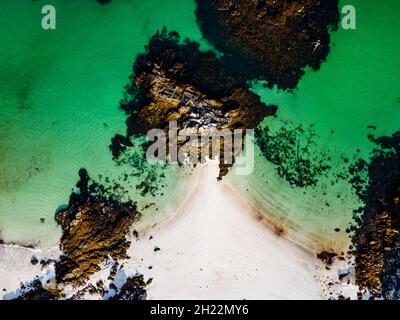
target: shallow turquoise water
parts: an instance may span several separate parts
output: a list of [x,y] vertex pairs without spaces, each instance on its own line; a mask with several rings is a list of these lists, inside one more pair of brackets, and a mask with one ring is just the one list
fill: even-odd
[[[12,241],[41,241],[42,246],[57,243],[59,231],[53,220],[55,209],[67,202],[71,189],[75,185],[79,168],[86,167],[93,178],[100,174],[116,176],[120,173],[111,158],[108,146],[112,135],[125,132],[125,115],[117,108],[133,62],[156,30],[164,26],[201,43],[203,49],[208,48],[197,27],[194,14],[195,3],[187,0],[161,1],[113,0],[110,5],[100,6],[93,0],[71,1],[59,0],[51,1],[57,10],[58,23],[56,31],[45,31],[40,28],[42,2],[2,0],[1,23],[2,30],[10,30],[0,34],[2,49],[0,53],[0,221],[1,238]],[[399,6],[391,1],[353,0],[357,10],[357,30],[348,31],[342,30],[332,34],[333,47],[328,59],[318,72],[308,71],[294,93],[265,89],[259,83],[252,88],[267,102],[279,105],[278,118],[267,118],[266,123],[274,129],[290,124],[313,124],[318,135],[316,152],[329,154],[335,164],[332,175],[343,167],[343,157],[353,158],[357,148],[361,149],[360,155],[366,156],[372,147],[367,138],[367,133],[388,134],[400,128],[399,78],[400,74],[400,43],[397,32],[400,26],[398,18]],[[258,154],[254,173],[246,178],[229,175],[228,180],[260,210],[290,229],[290,236],[312,246],[315,239],[324,238],[324,246],[333,247],[348,243],[343,232],[351,220],[352,211],[359,203],[347,182],[330,185],[331,176],[323,180],[315,187],[304,190],[292,187],[276,174],[276,170]],[[185,178],[182,172],[171,166],[167,174],[168,189],[155,201],[163,205],[160,214],[171,212],[183,194]],[[144,203],[150,199],[141,199],[132,188],[132,197]],[[377,125],[376,131],[367,128],[368,125]],[[148,215],[153,219],[156,213],[149,210]],[[338,226],[342,230],[339,234],[332,230]],[[42,217],[46,218],[44,225],[38,220]]]
[[[119,109],[119,103],[136,55],[143,51],[150,37],[165,25],[180,32],[184,36],[200,41],[201,37],[196,24],[194,14],[194,3],[190,1],[113,1],[111,5],[100,6],[94,0],[76,1],[57,0],[52,2],[57,11],[57,29],[50,31],[41,30],[41,2],[1,0],[1,28],[10,31],[0,33],[1,50],[0,55],[0,221],[1,237],[9,241],[40,241],[47,246],[57,242],[59,231],[53,219],[56,208],[68,201],[71,190],[77,181],[79,168],[86,167],[93,178],[100,174],[112,176],[117,174],[118,170],[112,160],[108,145],[116,132],[125,133],[125,115]],[[169,189],[156,201],[164,203],[168,197],[171,201],[162,206],[162,211],[170,211],[182,194],[177,183],[169,183]],[[178,181],[181,173],[173,166],[167,174],[167,180]],[[149,200],[136,196],[137,191],[132,189],[132,197],[140,203]],[[46,217],[46,223],[40,224],[40,217]]]
[[[243,195],[262,209],[275,217],[274,221],[292,229],[289,235],[314,247],[314,240],[324,238],[325,248],[340,247],[349,241],[344,231],[352,219],[352,210],[358,207],[359,203],[348,182],[340,181],[332,186],[331,182],[337,173],[347,169],[343,160],[361,157],[366,158],[374,146],[367,138],[367,134],[382,135],[389,135],[400,129],[400,89],[399,85],[400,71],[400,43],[398,33],[400,22],[398,16],[400,5],[388,0],[377,2],[366,0],[351,1],[357,12],[357,29],[334,32],[331,39],[333,45],[330,55],[319,71],[308,70],[294,93],[265,89],[260,83],[253,86],[254,91],[267,103],[274,103],[279,106],[277,119],[268,118],[264,121],[273,130],[278,130],[281,126],[313,125],[317,136],[315,154],[325,154],[332,158],[332,167],[327,178],[322,177],[316,187],[303,189],[291,187],[288,183],[279,177],[271,164],[266,162],[260,153],[256,158],[256,169],[252,175],[243,179],[239,177],[229,177],[235,185],[239,185]],[[368,129],[369,125],[377,126],[376,130]],[[333,230],[338,227],[342,230],[338,234]],[[341,198],[336,198],[339,193]]]

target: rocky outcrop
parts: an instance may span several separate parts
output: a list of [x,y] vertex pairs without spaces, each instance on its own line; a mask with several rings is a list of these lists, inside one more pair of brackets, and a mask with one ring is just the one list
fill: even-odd
[[[186,40],[180,44],[179,35],[175,32],[168,33],[165,29],[153,36],[147,47],[147,52],[139,56],[134,65],[130,83],[127,88],[127,97],[121,102],[121,107],[127,114],[128,137],[135,135],[142,135],[155,128],[163,130],[167,133],[169,122],[176,121],[180,135],[182,131],[200,135],[204,133],[208,134],[214,130],[232,129],[250,129],[256,127],[265,116],[272,115],[276,112],[276,106],[267,106],[261,102],[258,96],[250,92],[245,78],[230,73],[220,62],[213,52],[201,52],[197,43]],[[120,147],[121,138],[114,137],[111,148],[116,157],[124,146]]]
[[203,35],[224,55],[221,59],[222,63],[235,73],[242,75],[249,79],[258,79],[267,80],[270,86],[277,84],[278,88],[289,89],[295,88],[299,80],[304,74],[303,67],[310,66],[316,71],[326,58],[330,50],[329,41],[330,43],[329,29],[336,30],[339,19],[338,0],[300,0],[196,0],[197,5],[196,16]]
[[77,185],[80,193],[72,193],[68,207],[57,212],[56,221],[61,227],[63,232],[60,243],[60,247],[63,253],[56,265],[56,279],[58,283],[78,285],[83,284],[91,275],[100,270],[100,264],[110,258],[115,260],[127,257],[126,252],[130,243],[125,239],[130,227],[138,216],[136,206],[132,202],[122,203],[99,193],[100,186],[95,183],[91,183],[86,171],[83,168],[80,172],[80,180]]
[[112,300],[146,300],[147,295],[146,288],[152,282],[152,278],[144,282],[144,275],[137,275],[128,278],[126,282],[121,288],[116,295],[109,299]]
[[392,254],[388,255],[386,259],[383,267],[381,280],[382,286],[382,293],[384,298],[388,300],[400,300],[400,242],[396,244],[396,245],[392,252]]
[[[357,188],[360,199],[364,202],[364,206],[356,212],[356,218],[357,224],[353,238],[356,269],[356,282],[362,290],[367,290],[374,296],[378,297],[382,296],[388,299],[397,299],[400,295],[400,258],[399,254],[400,238],[400,131],[389,137],[383,137],[376,139],[370,138],[381,148],[376,148],[367,169],[369,181],[365,189]],[[361,179],[355,179],[356,183]]]
[[47,287],[49,288],[44,288],[40,280],[36,279],[37,280],[33,280],[30,284],[26,285],[21,285],[21,294],[14,300],[58,300],[61,296],[61,291],[57,288],[53,288]]

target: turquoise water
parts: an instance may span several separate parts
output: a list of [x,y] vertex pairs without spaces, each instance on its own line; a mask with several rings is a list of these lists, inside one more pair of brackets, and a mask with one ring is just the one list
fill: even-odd
[[[332,158],[332,170],[314,187],[305,189],[292,187],[284,180],[279,177],[271,164],[266,162],[260,152],[256,157],[256,168],[253,175],[245,178],[231,177],[232,183],[239,185],[243,195],[265,212],[269,213],[275,223],[282,224],[290,229],[289,235],[311,246],[319,245],[325,248],[341,248],[349,243],[344,231],[352,220],[352,210],[358,207],[359,203],[348,182],[340,181],[331,185],[337,173],[347,169],[343,159],[366,158],[374,146],[367,138],[367,134],[382,135],[389,135],[400,129],[400,89],[399,85],[400,71],[400,43],[398,33],[400,22],[398,16],[400,5],[388,0],[378,2],[356,0],[352,2],[357,12],[357,30],[340,30],[332,34],[331,41],[333,45],[327,60],[318,72],[308,70],[294,93],[266,89],[259,83],[253,85],[253,89],[266,103],[274,103],[279,106],[277,119],[267,118],[264,123],[276,131],[283,126],[312,125],[317,136],[314,154],[319,155],[325,154]],[[315,244],[313,240],[324,238],[323,244]],[[369,125],[377,126],[376,130],[368,128]],[[342,230],[338,233],[333,230],[338,227]],[[337,198],[338,193],[342,198]]]
[[[100,174],[116,177],[119,173],[112,159],[108,146],[115,133],[125,133],[125,115],[119,109],[119,102],[136,56],[141,52],[151,36],[165,25],[180,32],[182,36],[201,41],[201,37],[195,21],[194,13],[195,5],[190,1],[113,1],[111,5],[101,6],[93,0],[77,1],[52,0],[57,12],[57,30],[45,31],[41,28],[41,13],[42,2],[1,0],[1,29],[11,31],[0,33],[1,50],[0,55],[0,221],[1,237],[8,241],[39,242],[43,245],[51,245],[57,242],[60,232],[53,219],[56,208],[68,201],[71,190],[77,181],[79,168],[86,167],[93,178]],[[149,200],[164,204],[160,211],[171,211],[183,193],[179,186],[181,174],[177,168],[171,167],[166,174],[166,180],[170,182],[163,195]],[[132,198],[147,204],[148,200],[137,196],[138,191],[132,188]],[[44,224],[39,221],[41,217],[47,218]]]
[[[10,30],[0,34],[0,75],[0,236],[9,241],[39,242],[44,246],[56,244],[60,233],[53,219],[56,208],[67,202],[72,188],[77,181],[79,168],[86,167],[93,178],[100,174],[118,178],[122,169],[115,166],[108,148],[112,136],[125,131],[125,116],[118,108],[132,64],[156,30],[164,26],[200,43],[203,49],[209,48],[196,25],[194,0],[162,1],[113,0],[110,5],[100,6],[93,0],[76,1],[56,0],[51,2],[57,8],[57,30],[45,31],[40,28],[42,1],[22,1],[2,0],[1,23],[2,30]],[[331,156],[334,168],[328,177],[322,178],[317,186],[304,189],[294,188],[277,175],[275,168],[257,153],[255,173],[247,177],[228,176],[227,180],[262,212],[269,214],[270,219],[288,228],[290,236],[310,246],[315,245],[315,239],[321,239],[324,247],[342,247],[349,242],[343,232],[351,220],[352,211],[359,204],[348,182],[340,181],[331,186],[332,175],[343,169],[343,157],[366,156],[372,147],[367,138],[367,133],[388,134],[400,128],[399,78],[400,74],[400,51],[398,10],[400,5],[391,1],[353,0],[357,13],[357,30],[340,30],[332,35],[332,51],[318,72],[308,71],[294,93],[266,89],[260,84],[254,84],[253,89],[267,103],[276,103],[279,107],[277,119],[269,118],[265,122],[274,130],[286,125],[313,124],[318,138],[315,152]],[[152,200],[161,205],[161,211],[145,210],[149,221],[156,221],[156,216],[171,213],[184,194],[186,175],[175,167],[170,167],[166,174],[167,187],[163,195],[152,199],[139,197],[137,189],[130,189],[131,196],[142,205]],[[376,131],[367,128],[368,124],[378,126]],[[46,218],[44,225],[38,220],[42,217]],[[338,233],[333,230],[338,227],[342,230]]]

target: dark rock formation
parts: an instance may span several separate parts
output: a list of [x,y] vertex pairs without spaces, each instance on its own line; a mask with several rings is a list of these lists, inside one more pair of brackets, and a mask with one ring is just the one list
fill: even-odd
[[125,151],[127,147],[131,147],[134,145],[133,144],[130,139],[126,137],[119,134],[116,134],[112,139],[110,147],[112,154],[114,158],[118,158],[119,155]]
[[121,203],[112,198],[109,198],[96,192],[100,187],[95,183],[89,184],[89,178],[85,169],[81,169],[80,174],[81,178],[77,185],[80,191],[79,193],[72,193],[68,208],[60,210],[56,215],[56,221],[62,228],[63,234],[61,238],[60,247],[64,253],[56,264],[56,279],[58,283],[78,284],[82,284],[94,273],[100,270],[99,264],[105,261],[110,257],[115,260],[127,257],[126,252],[130,243],[125,239],[130,227],[138,215],[135,204],[131,202]]
[[55,288],[49,288],[45,289],[42,285],[42,284],[40,280],[36,279],[26,286],[24,285],[21,286],[21,295],[16,298],[15,300],[56,300],[60,298],[61,297],[61,293],[59,289]]
[[111,3],[112,0],[96,0],[96,2],[103,5]]
[[41,259],[40,262],[39,262],[43,270],[43,268],[45,268],[51,264],[55,264],[56,262],[57,261],[53,259],[49,259],[45,258],[43,259]]
[[[362,290],[367,290],[375,296],[382,296],[389,299],[400,297],[400,271],[399,267],[400,261],[399,253],[400,235],[400,130],[390,137],[370,138],[380,147],[375,149],[367,170],[369,181],[365,189],[360,189],[360,185],[356,183],[357,191],[365,206],[357,210],[355,216],[357,224],[353,239],[355,249],[356,275],[356,282]],[[356,182],[361,180],[356,178]],[[361,164],[360,168],[365,167]]]
[[144,281],[144,275],[137,275],[128,278],[126,282],[114,297],[110,298],[110,300],[146,300],[147,295],[146,288],[152,281],[152,279],[147,280],[149,281]]
[[315,71],[319,69],[321,62],[325,60],[330,50],[329,43],[329,26],[335,31],[339,19],[338,0],[305,0],[299,1],[293,0],[196,0],[197,6],[196,14],[199,26],[205,38],[209,40],[224,55],[221,59],[223,64],[233,71],[250,79],[262,79],[267,80],[270,86],[277,84],[278,88],[289,89],[295,88],[299,80],[304,74],[303,68],[310,65]]
[[332,252],[331,252],[324,251],[318,254],[317,253],[317,258],[319,259],[329,266],[333,264],[334,258],[338,256],[336,253]]
[[[122,101],[121,107],[127,114],[128,136],[145,134],[151,129],[156,128],[168,131],[169,121],[177,121],[178,130],[186,130],[196,133],[227,129],[250,129],[255,127],[263,118],[276,112],[276,106],[268,107],[260,101],[259,97],[249,91],[245,78],[230,73],[220,62],[213,52],[203,52],[199,50],[199,45],[186,39],[183,43],[179,43],[179,35],[175,32],[168,33],[165,29],[153,36],[147,47],[147,52],[138,57],[133,67],[133,74],[130,78],[131,82],[126,89],[126,99]],[[115,137],[111,148],[115,156],[123,149],[117,147],[121,138]]]
[[394,249],[392,254],[388,256],[385,260],[384,266],[383,267],[381,281],[383,297],[388,300],[400,300],[400,243],[397,243]]
[[36,257],[37,256],[32,256],[31,259],[31,263],[32,265],[36,265],[39,261]]

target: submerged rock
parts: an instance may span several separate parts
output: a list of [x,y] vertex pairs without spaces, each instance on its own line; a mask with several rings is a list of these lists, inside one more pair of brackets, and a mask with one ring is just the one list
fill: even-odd
[[130,227],[138,216],[136,206],[131,202],[122,203],[116,200],[94,192],[99,187],[95,184],[89,184],[89,179],[86,170],[81,170],[80,174],[81,178],[77,185],[81,192],[72,194],[68,207],[57,212],[56,217],[56,221],[61,227],[63,232],[60,243],[60,247],[63,253],[56,265],[56,279],[58,283],[74,284],[75,285],[83,284],[91,275],[100,270],[100,264],[111,258],[115,260],[123,258],[127,258],[126,252],[130,244],[126,238]]
[[315,148],[316,144],[315,139],[316,135],[312,127],[305,128],[301,125],[294,127],[286,123],[278,130],[271,132],[268,126],[259,125],[256,130],[256,141],[265,159],[274,164],[279,176],[288,181],[292,186],[299,187],[315,186],[319,178],[327,172],[331,167],[327,156],[321,153]]
[[111,3],[112,0],[96,0],[96,2],[102,5],[108,4]]
[[117,158],[119,155],[125,151],[127,147],[132,147],[133,145],[129,138],[126,137],[119,134],[116,134],[112,139],[111,143],[110,148],[112,152],[113,157]]
[[285,0],[196,0],[197,6],[196,15],[198,23],[203,34],[218,50],[225,54],[221,59],[224,65],[235,73],[242,75],[249,79],[260,79],[267,80],[270,86],[276,85],[283,89],[292,89],[296,87],[299,80],[304,74],[303,67],[310,66],[316,71],[326,58],[330,50],[329,43],[329,28],[336,30],[339,19],[338,0],[305,0],[301,1]]

